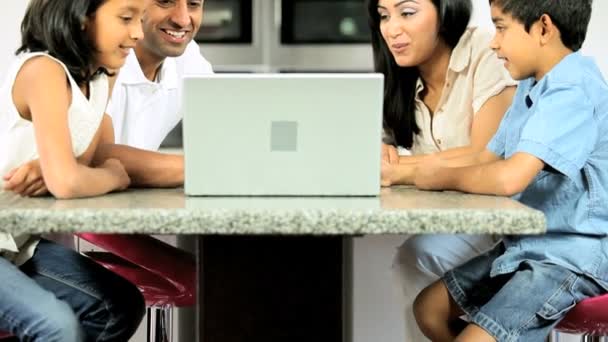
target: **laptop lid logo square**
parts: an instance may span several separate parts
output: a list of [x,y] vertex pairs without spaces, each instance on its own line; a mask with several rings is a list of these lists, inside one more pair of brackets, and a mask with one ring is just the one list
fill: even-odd
[[281,152],[297,151],[298,122],[294,121],[271,121],[271,138],[270,145],[271,151],[283,151]]

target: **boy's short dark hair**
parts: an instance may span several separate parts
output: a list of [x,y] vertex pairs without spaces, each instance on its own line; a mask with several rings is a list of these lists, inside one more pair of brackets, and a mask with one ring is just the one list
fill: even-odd
[[96,75],[102,72],[109,74],[104,68],[95,72],[91,72],[96,47],[82,27],[86,19],[91,17],[106,0],[31,0],[21,25],[21,35],[22,41],[17,53],[26,52],[47,52],[65,64],[74,80],[80,85],[87,83]]
[[560,31],[562,43],[568,48],[574,51],[578,51],[581,48],[586,36],[588,25],[591,17],[592,7],[592,0],[489,0],[490,4],[497,6],[505,13],[509,14],[514,18],[524,24],[526,31],[544,14],[549,15],[554,23]]

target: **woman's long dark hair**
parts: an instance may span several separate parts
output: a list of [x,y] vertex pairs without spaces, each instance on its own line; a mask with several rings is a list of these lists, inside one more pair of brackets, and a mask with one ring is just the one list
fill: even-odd
[[106,0],[31,0],[21,25],[22,42],[16,53],[29,52],[47,52],[65,64],[73,78],[81,86],[89,82],[98,74],[102,72],[109,74],[105,69],[92,71],[96,47],[87,34],[83,27],[87,18],[91,18],[97,10]]
[[[418,134],[420,130],[415,121],[415,107],[416,85],[419,75],[418,67],[400,67],[395,61],[380,32],[380,18],[377,7],[378,0],[368,0],[368,11],[369,23],[372,34],[372,44],[374,55],[375,70],[385,75],[385,83],[383,117],[383,127],[385,131],[397,145],[407,148],[412,148],[414,134]],[[454,48],[465,31],[470,20],[472,9],[471,0],[431,0],[438,12],[439,22],[439,35],[449,47]]]

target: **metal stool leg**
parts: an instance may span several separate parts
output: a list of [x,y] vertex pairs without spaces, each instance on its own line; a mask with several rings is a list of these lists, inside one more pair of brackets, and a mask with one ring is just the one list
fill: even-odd
[[161,321],[160,327],[162,332],[163,339],[161,342],[172,342],[172,332],[173,322],[172,307],[167,305],[161,308],[161,317],[160,321]]
[[548,339],[548,341],[553,342],[560,342],[560,333],[556,331],[552,331]]
[[150,342],[151,340],[151,325],[152,311],[151,307],[147,307],[146,310],[146,342]]
[[173,323],[172,306],[164,306],[162,307],[154,307],[148,308],[147,331],[147,342],[172,342],[172,327]]
[[606,342],[606,338],[605,337],[597,336],[590,336],[586,335],[581,337],[581,342]]

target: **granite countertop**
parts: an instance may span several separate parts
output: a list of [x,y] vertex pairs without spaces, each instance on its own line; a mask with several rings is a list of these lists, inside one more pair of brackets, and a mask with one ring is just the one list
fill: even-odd
[[433,192],[419,191],[410,187],[383,188],[379,197],[361,198],[240,197],[218,198],[184,196],[182,189],[160,189],[132,190],[94,198],[74,200],[56,200],[52,198],[22,198],[11,193],[0,192],[0,231],[12,233],[81,232],[166,234],[240,234],[337,235],[427,233],[447,233],[536,234],[544,233],[546,228],[544,215],[508,198],[464,194],[456,192]]

